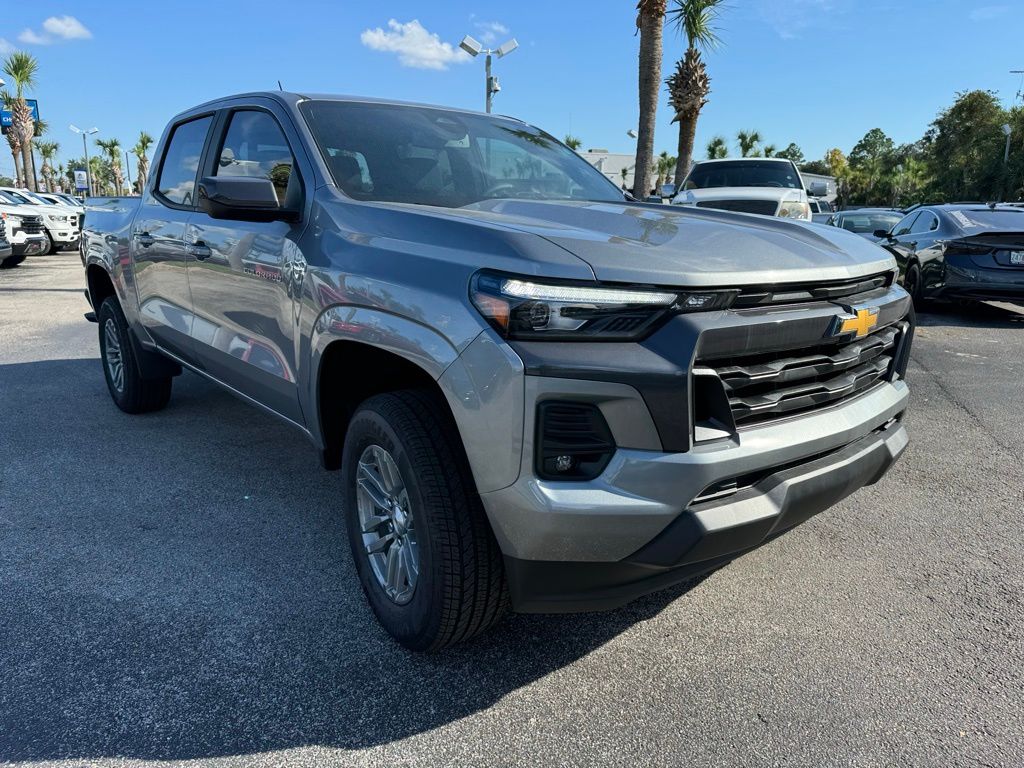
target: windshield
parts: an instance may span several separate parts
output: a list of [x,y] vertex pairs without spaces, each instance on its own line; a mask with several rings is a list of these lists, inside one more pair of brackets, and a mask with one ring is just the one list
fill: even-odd
[[865,212],[863,213],[845,213],[840,216],[837,226],[855,233],[873,233],[877,230],[889,231],[903,218],[902,214],[895,212],[891,213],[885,212]]
[[337,185],[349,196],[357,200],[398,202],[449,207],[462,207],[490,199],[587,200],[623,202],[623,195],[610,181],[570,149],[538,129],[516,121],[428,108],[383,104],[317,100],[303,102],[300,107]]
[[11,205],[20,205],[24,203],[14,198],[11,194],[4,191],[0,191],[0,202],[5,203]]
[[801,185],[799,177],[791,163],[750,160],[748,161],[701,163],[694,166],[686,180],[685,189],[697,189],[727,187],[777,187],[799,189]]
[[30,205],[39,205],[39,203],[30,199],[23,195],[10,190],[4,190],[3,193],[13,204]]

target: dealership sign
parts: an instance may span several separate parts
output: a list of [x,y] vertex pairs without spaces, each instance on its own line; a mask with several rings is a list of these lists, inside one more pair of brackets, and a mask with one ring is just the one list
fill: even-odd
[[88,187],[87,172],[84,170],[75,170],[74,173],[76,191],[87,191]]
[[[3,133],[7,133],[13,122],[13,115],[11,111],[5,110],[0,110],[0,126],[2,126]],[[25,99],[26,103],[31,111],[33,121],[39,121],[39,112],[37,99]]]

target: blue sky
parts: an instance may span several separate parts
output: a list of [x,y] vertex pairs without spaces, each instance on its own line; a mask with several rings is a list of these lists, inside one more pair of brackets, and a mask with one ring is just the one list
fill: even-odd
[[[214,0],[170,2],[36,0],[30,3],[4,3],[0,18],[0,52],[22,47],[37,56],[41,65],[35,96],[64,157],[81,155],[81,142],[67,124],[98,128],[130,147],[142,128],[157,137],[169,116],[200,101],[234,92],[274,88],[279,78],[288,90],[371,95],[483,109],[483,61],[465,61],[455,47],[464,33],[499,43],[514,35],[521,48],[495,65],[503,86],[494,110],[520,117],[560,136],[570,132],[583,138],[584,146],[631,152],[635,146],[625,133],[637,120],[635,10],[633,0],[477,2],[458,0],[415,2]],[[848,150],[867,130],[879,126],[898,142],[916,140],[959,89],[990,88],[1011,105],[1021,80],[1007,71],[1024,68],[1024,0],[733,0],[721,17],[722,47],[706,56],[713,90],[698,129],[698,148],[716,133],[733,140],[738,129],[758,129],[767,141],[782,147],[795,140],[809,158],[821,157],[830,146]],[[675,150],[677,133],[664,95],[659,110],[656,150]],[[667,29],[664,66],[667,75],[684,48],[679,36]],[[0,173],[11,173],[10,154],[0,148]]]

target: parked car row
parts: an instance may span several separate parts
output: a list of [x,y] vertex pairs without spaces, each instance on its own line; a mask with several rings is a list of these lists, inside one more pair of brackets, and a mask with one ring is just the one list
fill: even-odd
[[80,240],[84,208],[81,202],[69,195],[53,193],[40,193],[12,187],[0,187],[0,220],[3,224],[0,234],[0,268],[9,268],[19,265],[27,256],[52,253],[58,250],[77,248]]

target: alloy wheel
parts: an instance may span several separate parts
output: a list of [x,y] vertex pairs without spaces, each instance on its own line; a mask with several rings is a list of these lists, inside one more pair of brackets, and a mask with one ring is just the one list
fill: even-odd
[[104,325],[104,355],[111,382],[117,392],[123,392],[124,384],[124,364],[118,330],[114,318],[108,318]]
[[374,444],[364,450],[359,460],[356,481],[358,515],[363,544],[372,571],[379,585],[393,602],[402,606],[412,599],[418,579],[420,563],[416,529],[405,482],[394,458],[386,449]]

